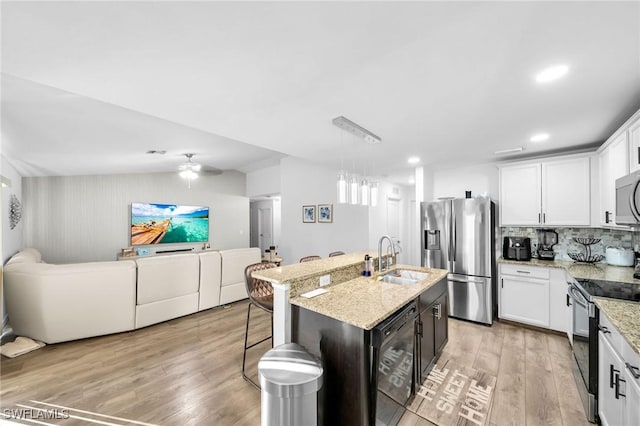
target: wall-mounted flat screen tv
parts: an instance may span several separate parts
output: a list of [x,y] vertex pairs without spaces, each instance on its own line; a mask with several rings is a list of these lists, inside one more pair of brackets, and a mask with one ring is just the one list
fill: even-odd
[[131,235],[130,242],[132,246],[157,244],[209,242],[209,208],[202,206],[189,206],[170,204],[148,203],[131,203]]

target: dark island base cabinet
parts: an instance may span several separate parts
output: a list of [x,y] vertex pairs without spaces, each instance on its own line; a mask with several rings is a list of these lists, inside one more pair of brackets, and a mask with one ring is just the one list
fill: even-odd
[[[324,381],[318,397],[318,425],[374,425],[377,391],[373,377],[378,367],[373,365],[374,360],[371,331],[362,329],[300,307],[292,305],[292,341],[300,344],[314,355],[322,359],[324,371]],[[447,304],[448,300],[446,280],[442,280],[423,293],[417,300],[420,311],[415,323],[415,331],[414,386],[418,388],[434,364],[448,340]]]
[[446,281],[443,280],[426,292],[421,295],[419,299],[419,316],[417,326],[417,346],[418,350],[417,354],[420,360],[419,373],[417,383],[418,387],[423,383],[448,341],[448,294],[446,285]]
[[371,407],[370,386],[371,347],[370,332],[300,307],[292,305],[292,341],[305,347],[308,351],[322,360],[324,372],[323,385],[318,396],[318,425],[369,425]]

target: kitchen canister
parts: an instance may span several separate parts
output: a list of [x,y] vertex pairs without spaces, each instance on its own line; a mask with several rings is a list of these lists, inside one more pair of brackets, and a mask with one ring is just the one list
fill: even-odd
[[605,251],[606,255],[606,260],[607,264],[615,266],[634,266],[635,259],[635,255],[634,251],[630,249],[608,246]]

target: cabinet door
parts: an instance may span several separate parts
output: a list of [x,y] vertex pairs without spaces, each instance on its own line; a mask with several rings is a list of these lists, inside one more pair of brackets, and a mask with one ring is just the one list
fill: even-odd
[[625,420],[625,424],[632,425],[640,425],[640,379],[636,379],[633,373],[627,368],[625,373],[626,379],[626,399]]
[[629,155],[629,159],[630,173],[635,171],[640,170],[640,116],[636,121],[629,126],[628,131]]
[[600,166],[601,170],[600,181],[600,214],[601,224],[610,226],[615,224],[615,180],[629,173],[627,133],[623,132],[613,140],[609,146],[600,154]]
[[598,333],[599,344],[598,377],[598,412],[602,426],[617,426],[625,424],[623,418],[625,407],[625,401],[624,397],[625,391],[623,384],[620,383],[620,374],[624,375],[624,365],[621,358],[615,351],[609,342],[603,336],[603,332]]
[[513,225],[538,225],[541,221],[541,166],[538,162],[533,164],[507,166],[500,169],[500,222],[502,226]]
[[567,292],[568,288],[566,273],[564,269],[550,268],[549,297],[549,328],[558,331],[566,333],[569,329],[569,318],[573,316],[571,308],[568,304]]
[[434,316],[434,334],[435,352],[436,356],[442,351],[448,340],[448,296],[446,292],[435,302],[432,308]]
[[590,157],[579,157],[542,163],[542,225],[581,225],[588,226],[590,222]]
[[[433,311],[433,305],[431,305],[423,310],[420,315],[421,330],[420,343],[420,375],[419,384],[423,383],[426,379],[432,363],[435,359],[436,353],[435,341],[434,337],[435,333]],[[442,314],[446,316],[446,311]]]
[[500,300],[499,308],[500,318],[548,328],[549,326],[549,279],[544,279],[524,278],[506,275],[501,275]]

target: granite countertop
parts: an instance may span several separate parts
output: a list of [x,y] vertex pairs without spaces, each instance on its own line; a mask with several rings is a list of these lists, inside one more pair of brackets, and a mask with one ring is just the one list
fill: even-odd
[[275,283],[287,283],[291,281],[305,278],[309,276],[325,274],[329,273],[338,269],[363,262],[364,256],[368,253],[373,259],[377,259],[377,249],[375,250],[356,252],[338,256],[325,258],[308,262],[287,265],[285,266],[254,272],[253,277]]
[[599,263],[591,264],[560,260],[542,260],[533,258],[528,261],[507,260],[502,257],[498,259],[498,263],[523,265],[544,267],[549,268],[560,268],[564,269],[572,276],[577,279],[592,279],[630,283],[640,285],[640,279],[633,279],[634,267],[613,266],[603,263]]
[[290,299],[290,303],[367,330],[371,329],[384,320],[390,315],[447,276],[447,270],[426,268],[404,265],[395,265],[390,269],[406,269],[429,273],[428,278],[414,285],[404,285],[392,284],[377,280],[377,276],[367,277],[359,277],[345,282],[324,287],[328,292],[310,299],[299,296]]
[[640,303],[624,301],[612,299],[598,298],[594,298],[596,304],[599,308],[605,314],[627,342],[636,354],[640,356],[640,327],[637,326],[640,324]]

